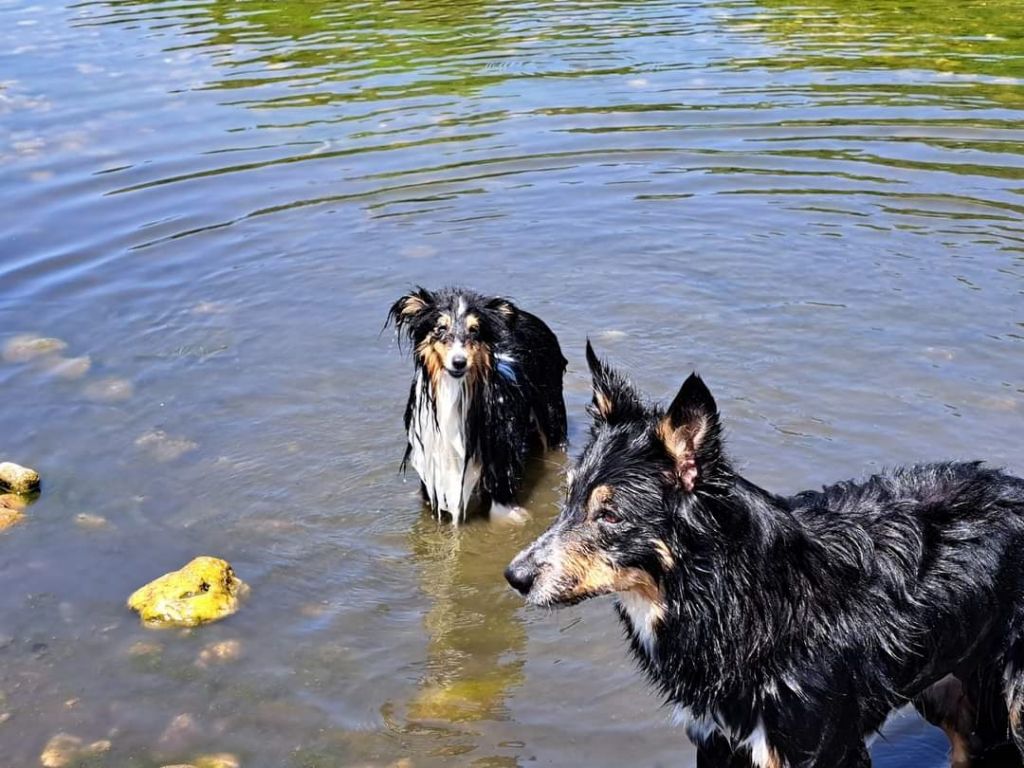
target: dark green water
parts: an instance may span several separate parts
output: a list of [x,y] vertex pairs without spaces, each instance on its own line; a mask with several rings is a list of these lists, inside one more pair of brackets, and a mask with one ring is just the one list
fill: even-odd
[[[527,611],[500,580],[504,563],[556,513],[563,456],[538,461],[530,526],[512,531],[480,522],[454,531],[421,513],[413,484],[396,475],[404,441],[400,421],[411,370],[381,326],[387,306],[409,285],[455,282],[510,295],[553,325],[571,361],[566,387],[574,452],[586,429],[585,336],[656,395],[666,397],[695,366],[717,391],[734,451],[753,480],[787,492],[906,461],[982,457],[1024,473],[1024,18],[1018,0],[844,0],[333,2],[326,1],[0,2],[0,345],[25,332],[62,338],[81,369],[54,372],[47,361],[0,363],[0,457],[39,468],[46,488],[22,524],[0,534],[0,718],[0,767],[36,766],[46,741],[59,731],[113,745],[92,765],[147,768],[230,751],[248,768],[335,766],[692,766],[693,751],[631,667],[607,601],[552,614]],[[144,631],[122,605],[133,588],[203,552],[229,558],[253,594],[236,617],[191,633]],[[945,765],[945,738],[905,716],[873,747],[877,765],[907,768]],[[223,639],[242,642],[238,661],[198,667],[200,650]],[[99,531],[75,523],[82,512],[107,518]],[[182,713],[196,724],[169,733]]]

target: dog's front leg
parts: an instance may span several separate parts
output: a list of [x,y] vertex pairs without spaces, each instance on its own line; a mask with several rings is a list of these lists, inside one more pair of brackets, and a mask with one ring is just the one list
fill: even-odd
[[697,743],[697,768],[754,768],[750,757],[749,749],[735,750],[726,739],[716,734],[710,736],[701,743]]

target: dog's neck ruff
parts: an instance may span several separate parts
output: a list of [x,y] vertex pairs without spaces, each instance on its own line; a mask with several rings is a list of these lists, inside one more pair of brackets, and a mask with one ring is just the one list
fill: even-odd
[[465,377],[457,380],[443,373],[433,388],[422,370],[417,375],[415,403],[409,430],[410,462],[421,478],[433,508],[449,512],[455,524],[464,519],[469,502],[480,479],[481,465],[474,446],[468,446],[467,416],[471,402],[471,392]]

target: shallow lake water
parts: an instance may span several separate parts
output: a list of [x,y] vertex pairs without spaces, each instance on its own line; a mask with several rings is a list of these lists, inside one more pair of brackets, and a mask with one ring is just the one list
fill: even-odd
[[[452,1],[0,0],[0,346],[21,333],[57,337],[68,344],[59,356],[0,363],[0,457],[40,469],[45,489],[22,523],[0,534],[0,767],[33,766],[55,732],[112,744],[84,764],[148,768],[228,751],[247,768],[357,766],[693,766],[693,751],[630,664],[608,600],[554,613],[526,610],[500,578],[507,560],[556,514],[565,454],[537,460],[526,528],[437,525],[396,470],[405,444],[400,420],[412,367],[382,326],[387,306],[412,284],[460,283],[512,297],[550,322],[571,362],[566,380],[572,456],[586,432],[585,336],[655,397],[670,396],[690,369],[700,369],[720,399],[733,452],[753,481],[788,492],[906,461],[980,457],[1024,473],[1024,21],[1018,0],[814,0]],[[144,630],[123,604],[131,590],[201,553],[228,558],[253,592],[235,617],[191,632]],[[925,768],[947,764],[945,738],[910,715],[892,722],[873,750],[877,766]],[[239,658],[203,664],[204,647],[237,639]]]

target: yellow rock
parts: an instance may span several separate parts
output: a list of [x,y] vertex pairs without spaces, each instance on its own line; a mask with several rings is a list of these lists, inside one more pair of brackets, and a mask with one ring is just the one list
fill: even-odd
[[25,493],[33,491],[39,487],[40,479],[38,473],[32,470],[10,462],[2,462],[0,466],[0,489],[6,489],[18,493]]
[[7,508],[0,505],[0,531],[3,531],[12,526],[22,521],[24,516],[20,510]]
[[60,352],[67,348],[66,342],[55,338],[44,338],[33,335],[21,335],[10,338],[3,348],[3,358],[8,362],[26,362],[44,356]]
[[134,592],[128,599],[128,607],[138,612],[146,626],[195,626],[231,615],[237,610],[240,599],[248,593],[248,586],[236,577],[230,565],[222,559],[201,555],[179,570],[166,574]]

